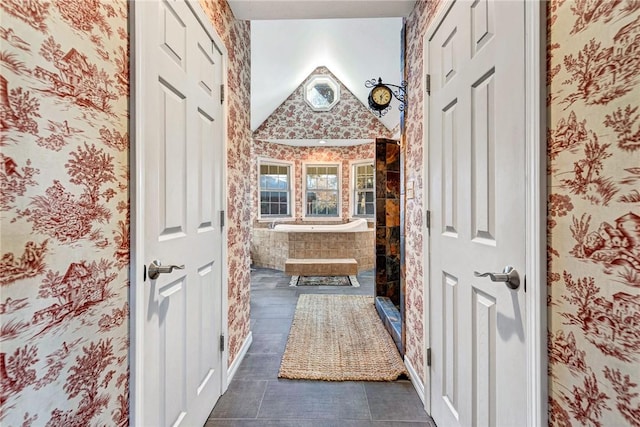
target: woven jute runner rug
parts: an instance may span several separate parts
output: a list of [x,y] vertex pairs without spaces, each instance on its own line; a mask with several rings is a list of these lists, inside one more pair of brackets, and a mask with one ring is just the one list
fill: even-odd
[[403,374],[407,375],[403,362],[390,335],[386,331],[375,309],[373,297],[364,296],[303,294],[299,298],[279,373],[279,378],[337,381],[393,381]]

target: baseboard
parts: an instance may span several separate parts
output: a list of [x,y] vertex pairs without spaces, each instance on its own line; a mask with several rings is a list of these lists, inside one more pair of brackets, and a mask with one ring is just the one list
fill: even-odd
[[423,403],[423,406],[425,403],[425,394],[424,385],[422,381],[410,362],[409,358],[404,357],[404,362],[410,377],[412,383],[419,397]]
[[245,340],[232,364],[229,366],[227,374],[227,385],[231,382],[239,366],[243,360],[246,355],[249,348],[252,343],[252,333],[250,330]]

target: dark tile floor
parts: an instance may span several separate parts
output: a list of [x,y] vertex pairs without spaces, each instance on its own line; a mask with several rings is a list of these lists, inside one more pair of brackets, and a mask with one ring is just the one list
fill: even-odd
[[357,276],[361,287],[289,287],[290,278],[279,271],[267,269],[255,269],[252,273],[251,298],[251,326],[253,342],[224,395],[220,398],[204,427],[231,426],[336,427],[356,427],[375,426],[408,427],[419,426],[436,427],[426,412],[413,386],[407,379],[393,382],[335,382],[288,380],[276,378],[299,294],[307,293],[328,293],[362,295],[373,295],[374,282],[373,271],[364,272]]

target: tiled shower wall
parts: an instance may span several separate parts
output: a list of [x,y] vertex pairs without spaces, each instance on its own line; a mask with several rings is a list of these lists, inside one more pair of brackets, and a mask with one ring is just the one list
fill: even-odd
[[400,191],[400,184],[402,177],[400,165],[401,148],[396,140],[378,139],[376,143],[376,160],[375,164],[376,182],[376,239],[375,243],[376,265],[376,296],[388,297],[398,307],[401,300],[400,275],[400,210],[401,206]]

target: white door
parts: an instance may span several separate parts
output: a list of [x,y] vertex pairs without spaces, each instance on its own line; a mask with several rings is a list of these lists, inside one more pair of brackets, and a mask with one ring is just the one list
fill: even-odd
[[[141,127],[140,142],[143,146],[144,213],[141,221],[144,228],[144,263],[147,267],[147,280],[137,286],[144,286],[143,365],[141,396],[143,424],[147,426],[202,426],[221,393],[223,360],[219,340],[222,329],[222,226],[220,218],[224,194],[222,178],[224,167],[223,114],[221,102],[222,64],[221,52],[191,9],[199,4],[180,1],[144,1],[136,5],[136,18],[141,20],[141,30],[136,39],[141,45],[137,82],[143,101],[138,110],[138,122]],[[164,266],[177,265],[185,268],[162,273],[155,280],[149,266],[156,259]]]
[[[463,0],[454,2],[428,40],[428,69],[431,85],[429,104],[429,204],[432,215],[430,259],[431,324],[431,409],[433,418],[439,426],[525,426],[526,420],[525,287],[525,146],[524,1]],[[488,277],[474,277],[474,271],[500,273],[509,264],[520,274],[521,283],[518,289],[511,289],[503,282],[494,282]]]

